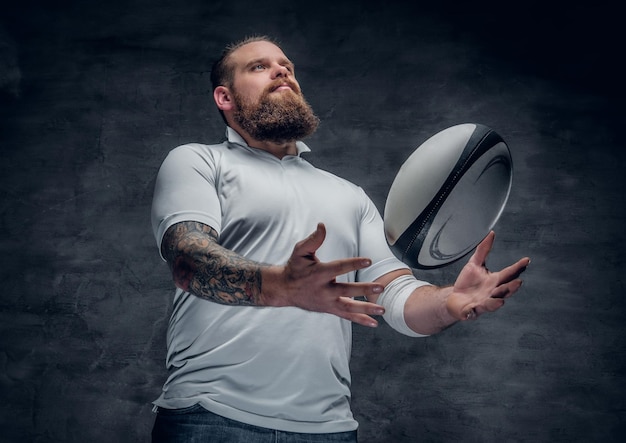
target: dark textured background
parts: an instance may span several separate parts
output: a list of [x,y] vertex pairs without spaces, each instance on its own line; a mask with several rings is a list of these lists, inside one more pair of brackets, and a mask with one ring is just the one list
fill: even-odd
[[[26,0],[4,3],[0,12],[0,279],[0,442],[145,442],[153,421],[150,409],[164,379],[165,330],[173,286],[150,233],[149,210],[155,174],[166,153],[179,143],[221,141],[224,130],[210,96],[209,73],[211,59],[226,42],[253,33],[270,33],[282,41],[286,52],[297,64],[300,83],[323,122],[318,133],[309,139],[311,162],[362,185],[382,211],[387,191],[398,168],[413,148],[438,131],[458,123],[479,122],[495,128],[509,143],[515,161],[515,183],[508,207],[497,227],[497,243],[488,266],[495,268],[528,254],[533,260],[521,292],[498,313],[421,340],[399,336],[384,325],[374,331],[355,326],[353,404],[362,442],[560,442],[619,441],[625,432],[624,258],[625,240],[623,71],[623,25],[618,14],[597,1],[557,8],[546,2],[445,1],[431,2],[285,1],[129,0],[49,2]],[[419,274],[436,283],[449,283],[461,265]]]

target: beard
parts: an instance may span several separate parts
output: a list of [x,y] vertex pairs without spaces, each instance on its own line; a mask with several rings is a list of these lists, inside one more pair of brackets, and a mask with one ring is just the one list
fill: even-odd
[[250,136],[259,141],[267,141],[277,143],[294,142],[314,133],[318,126],[320,121],[296,85],[289,81],[292,91],[286,91],[276,94],[270,94],[278,85],[285,81],[278,81],[267,88],[261,95],[256,103],[252,103],[233,90],[233,97],[236,107],[232,117]]

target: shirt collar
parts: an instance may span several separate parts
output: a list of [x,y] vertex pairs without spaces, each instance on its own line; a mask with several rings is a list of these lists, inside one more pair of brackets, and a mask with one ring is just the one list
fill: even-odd
[[[228,142],[236,144],[253,149],[256,149],[249,146],[248,145],[240,134],[233,129],[227,125],[226,131],[226,135]],[[303,153],[312,151],[305,143],[301,141],[297,141],[296,143],[297,153],[298,157]]]

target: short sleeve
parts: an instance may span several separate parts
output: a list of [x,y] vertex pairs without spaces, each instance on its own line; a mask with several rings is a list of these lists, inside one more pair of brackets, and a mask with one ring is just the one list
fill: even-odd
[[184,221],[196,221],[211,226],[219,233],[221,229],[221,208],[216,188],[218,168],[214,153],[207,146],[198,144],[189,144],[177,147],[168,154],[161,166],[157,176],[153,198],[151,215],[152,229],[160,252],[162,239],[168,228],[177,223]]
[[361,190],[363,197],[363,208],[358,237],[359,247],[359,256],[370,258],[373,264],[369,267],[358,271],[357,276],[358,281],[368,282],[373,281],[385,274],[400,269],[410,269],[408,266],[395,257],[386,240],[384,233],[384,224],[379,212],[369,197]]

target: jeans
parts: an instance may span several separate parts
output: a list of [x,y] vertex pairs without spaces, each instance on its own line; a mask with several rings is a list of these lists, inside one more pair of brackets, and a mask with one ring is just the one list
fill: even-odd
[[307,434],[287,432],[263,428],[242,423],[219,416],[208,411],[199,405],[187,408],[172,410],[158,408],[158,412],[152,432],[152,443],[235,443],[239,442],[252,443],[319,443],[334,442],[357,443],[357,431],[325,434]]

